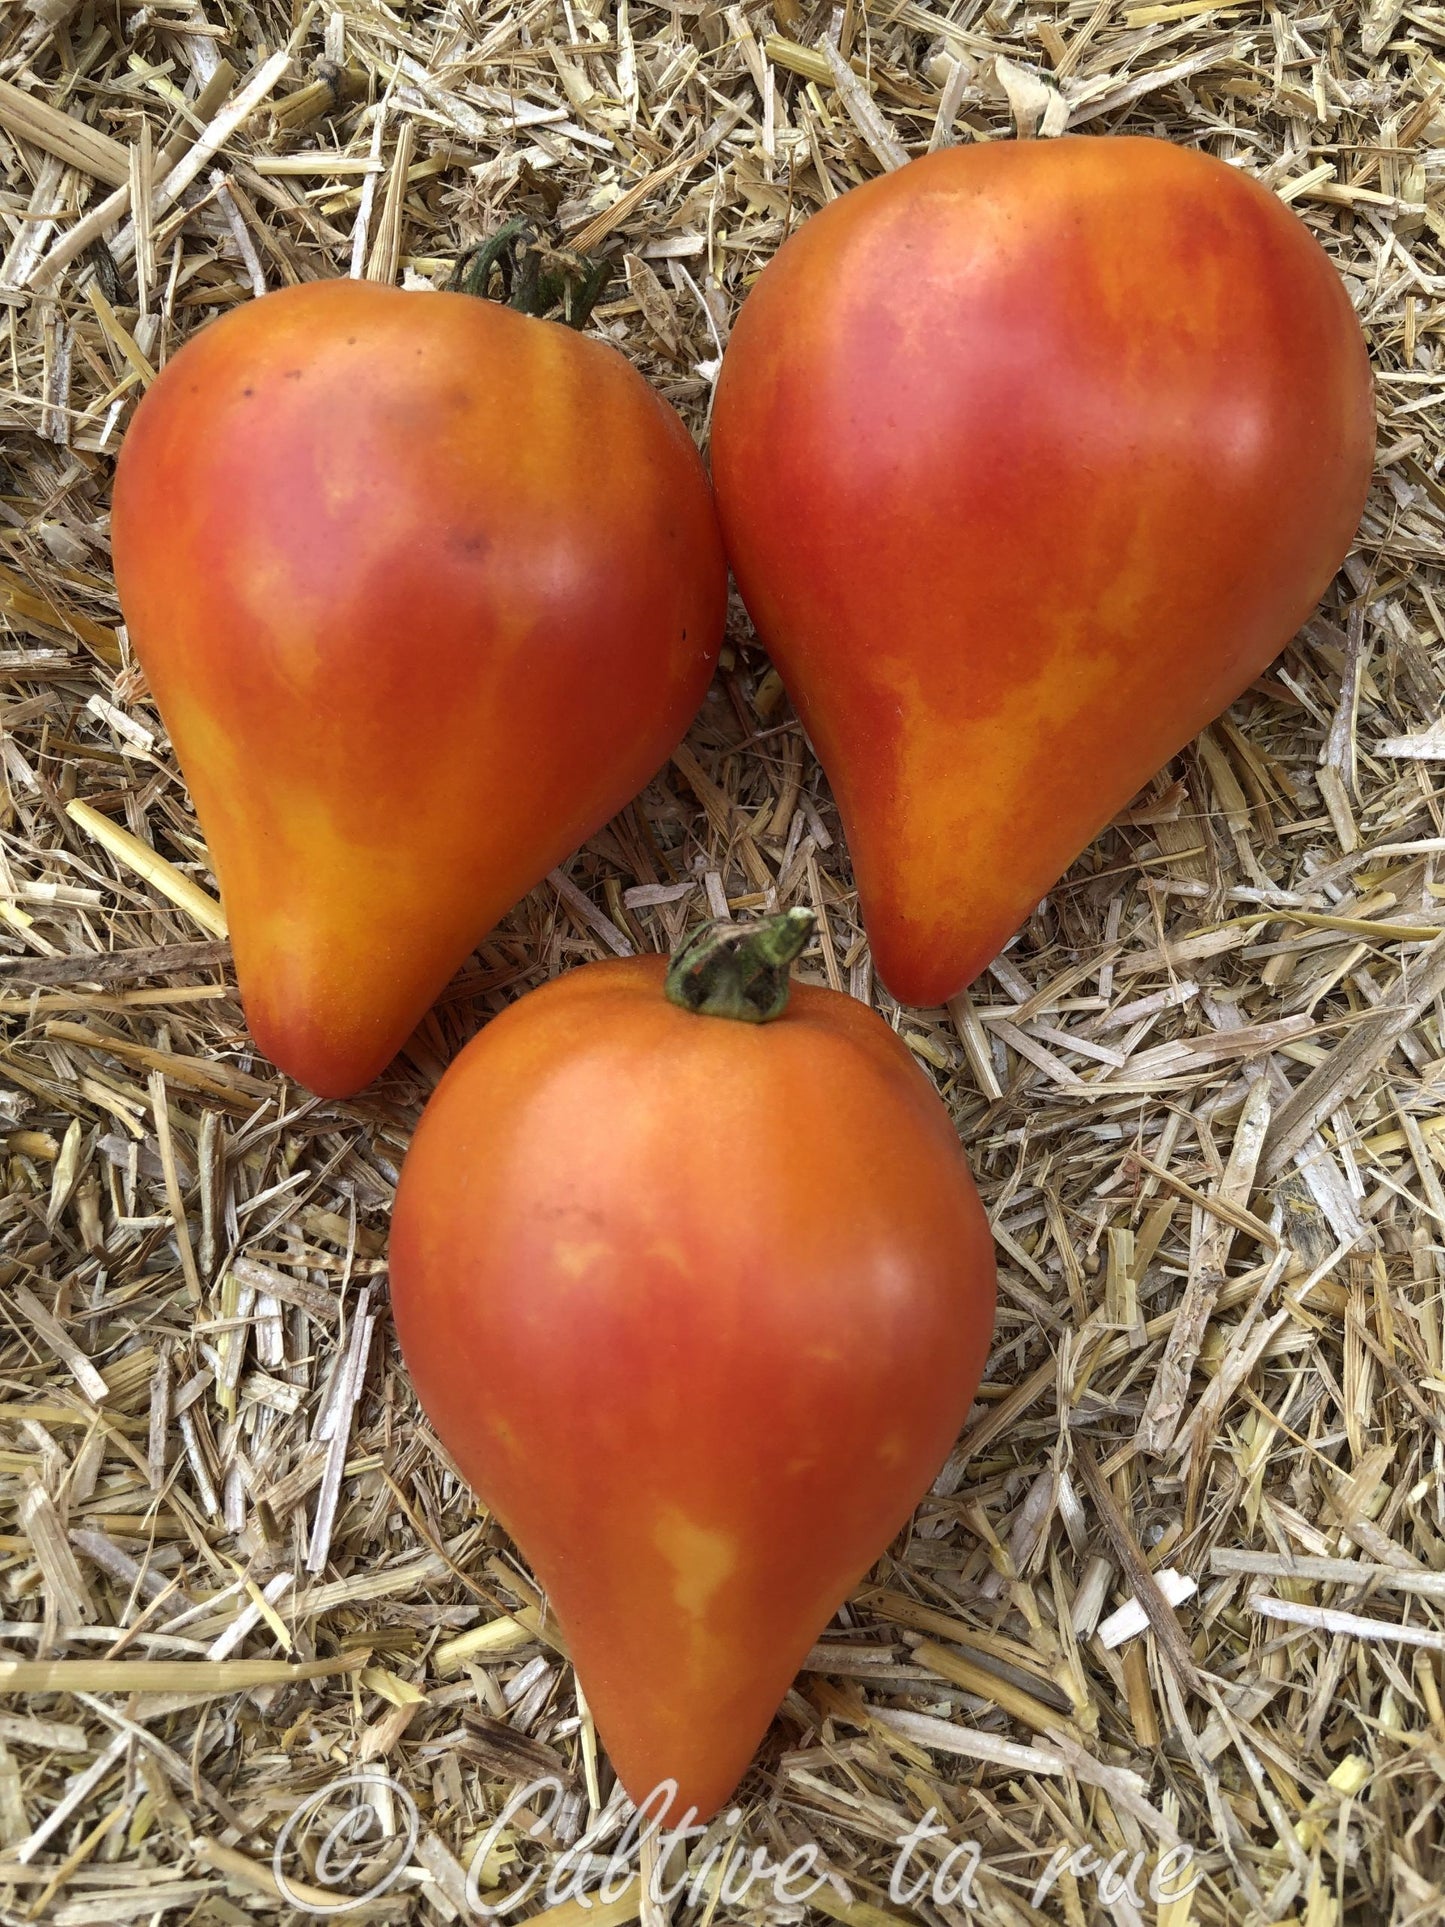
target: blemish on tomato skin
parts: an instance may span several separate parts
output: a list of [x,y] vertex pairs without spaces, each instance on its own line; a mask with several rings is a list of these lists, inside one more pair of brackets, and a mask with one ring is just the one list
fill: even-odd
[[553,1245],[553,1257],[559,1269],[569,1277],[575,1279],[580,1277],[601,1259],[611,1254],[612,1247],[601,1241],[580,1242],[560,1240]]
[[686,1275],[690,1275],[692,1270],[692,1262],[681,1244],[673,1240],[658,1238],[647,1247],[646,1256],[676,1269]]

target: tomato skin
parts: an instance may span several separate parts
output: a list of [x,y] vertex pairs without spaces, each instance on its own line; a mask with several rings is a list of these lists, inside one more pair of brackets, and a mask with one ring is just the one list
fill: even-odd
[[404,1356],[421,1403],[459,1467],[521,1545],[557,1613],[603,1739],[629,1793],[639,1802],[667,1777],[680,1785],[670,1824],[689,1806],[708,1816],[727,1799],[818,1632],[899,1529],[951,1448],[978,1384],[991,1332],[996,1281],[988,1226],[947,1112],[903,1045],[871,1010],[837,993],[795,984],[786,1014],[759,1028],[677,1009],[663,998],[661,959],[586,965],[523,999],[488,1025],[455,1062],[427,1107],[404,1166],[391,1229],[392,1304]]
[[118,462],[113,514],[114,562],[127,625],[186,774],[221,886],[251,1031],[272,1060],[322,1096],[353,1093],[384,1068],[454,971],[497,919],[639,790],[682,736],[707,687],[722,634],[727,579],[706,472],[678,417],[612,347],[478,299],[336,280],[268,294],[207,327],[173,359],[138,409]]
[[726,351],[713,414],[712,463],[726,546],[743,597],[828,772],[846,829],[875,965],[900,1001],[936,1006],[986,966],[1084,847],[1162,765],[1249,685],[1307,617],[1348,549],[1365,499],[1375,445],[1372,385],[1362,334],[1337,273],[1296,216],[1257,183],[1212,158],[1156,140],[1117,137],[990,143],[943,151],[849,192],[808,221],[765,269],[744,303]]

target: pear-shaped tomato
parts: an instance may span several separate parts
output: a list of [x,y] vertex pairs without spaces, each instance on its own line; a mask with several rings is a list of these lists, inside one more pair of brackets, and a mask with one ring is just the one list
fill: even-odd
[[392,1302],[405,1359],[421,1402],[462,1471],[520,1544],[555,1608],[604,1743],[634,1801],[675,1781],[674,1825],[689,1806],[705,1817],[727,1799],[814,1639],[904,1521],[949,1451],[976,1390],[991,1332],[995,1284],[989,1229],[947,1112],[902,1043],[871,1009],[830,990],[796,985],[782,1015],[765,1023],[775,982],[812,918],[796,911],[746,933],[725,925],[672,967],[654,958],[588,965],[525,997],[489,1024],[456,1061],[428,1105],[405,1163],[391,1231]]
[[1073,139],[976,144],[926,157],[838,198],[791,237],[748,294],[725,354],[711,452],[724,536],[742,595],[827,769],[845,826],[874,959],[885,984],[906,1002],[934,1005],[959,990],[991,959],[1067,867],[1134,792],[1257,676],[1309,614],[1348,549],[1366,495],[1373,450],[1372,386],[1362,336],[1339,276],[1297,216],[1239,169],[1154,139]]
[[339,281],[289,288],[234,310],[182,348],[143,401],[122,448],[113,503],[114,563],[128,630],[170,731],[208,842],[231,930],[241,990],[255,1040],[284,1069],[324,1096],[352,1093],[384,1067],[452,973],[496,920],[650,779],[687,727],[711,675],[725,608],[725,573],[707,477],[679,418],[611,346],[477,298]]

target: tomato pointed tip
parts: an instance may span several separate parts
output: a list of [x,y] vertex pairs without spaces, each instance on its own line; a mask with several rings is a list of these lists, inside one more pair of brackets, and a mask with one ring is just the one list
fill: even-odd
[[324,1038],[314,1027],[291,1028],[268,1021],[264,1014],[248,1010],[248,1023],[257,1047],[282,1073],[316,1097],[332,1101],[351,1099],[373,1082],[395,1055],[395,1047],[362,1049],[351,1043]]
[[961,960],[921,960],[914,957],[891,959],[875,945],[873,957],[874,967],[879,982],[898,1003],[915,1010],[940,1009],[969,988],[987,967],[990,958],[977,959],[971,956]]

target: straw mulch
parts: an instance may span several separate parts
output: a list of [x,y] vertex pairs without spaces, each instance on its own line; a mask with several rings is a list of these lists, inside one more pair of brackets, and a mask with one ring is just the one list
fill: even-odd
[[[1029,1898],[1059,1847],[1111,1857],[1192,1845],[1203,1884],[1164,1921],[1437,1922],[1443,1915],[1445,1416],[1440,1288],[1445,1220],[1442,649],[1445,15],[1430,7],[960,2],[951,20],[914,0],[720,7],[707,0],[349,1],[11,0],[0,21],[0,428],[0,946],[3,1344],[0,1916],[70,1922],[291,1919],[270,1874],[276,1833],[299,1796],[349,1770],[394,1777],[419,1804],[421,1844],[380,1918],[458,1919],[462,1867],[508,1791],[553,1763],[578,1795],[544,1842],[513,1828],[486,1871],[509,1882],[618,1803],[571,1676],[519,1558],[460,1483],[414,1406],[385,1313],[386,1215],[410,1129],[441,1069],[487,1014],[559,971],[625,945],[661,949],[706,913],[806,902],[823,924],[803,973],[877,1001],[956,1113],[996,1225],[1002,1271],[996,1347],[979,1407],[942,1479],[798,1679],[745,1786],[744,1843],[819,1843],[832,1878],[812,1906],[855,1927],[904,1913],[957,1927],[965,1907],[888,1899],[895,1844],[930,1808],[981,1849],[980,1917],[1001,1922],[1155,1919],[1084,1870]],[[484,945],[387,1076],[354,1103],[316,1103],[250,1051],[196,821],[120,626],[106,552],[110,465],[137,395],[189,331],[263,289],[347,271],[431,283],[510,213],[620,266],[596,321],[704,434],[719,350],[746,285],[790,227],[897,153],[1060,128],[1157,132],[1243,162],[1294,207],[1336,260],[1369,333],[1379,381],[1381,467],[1357,548],[1316,621],[1075,867],[1002,960],[948,1011],[900,1010],[875,988],[830,795],[740,613],[705,711],[666,772]],[[701,1895],[677,1919],[753,1917],[764,1905]]]

